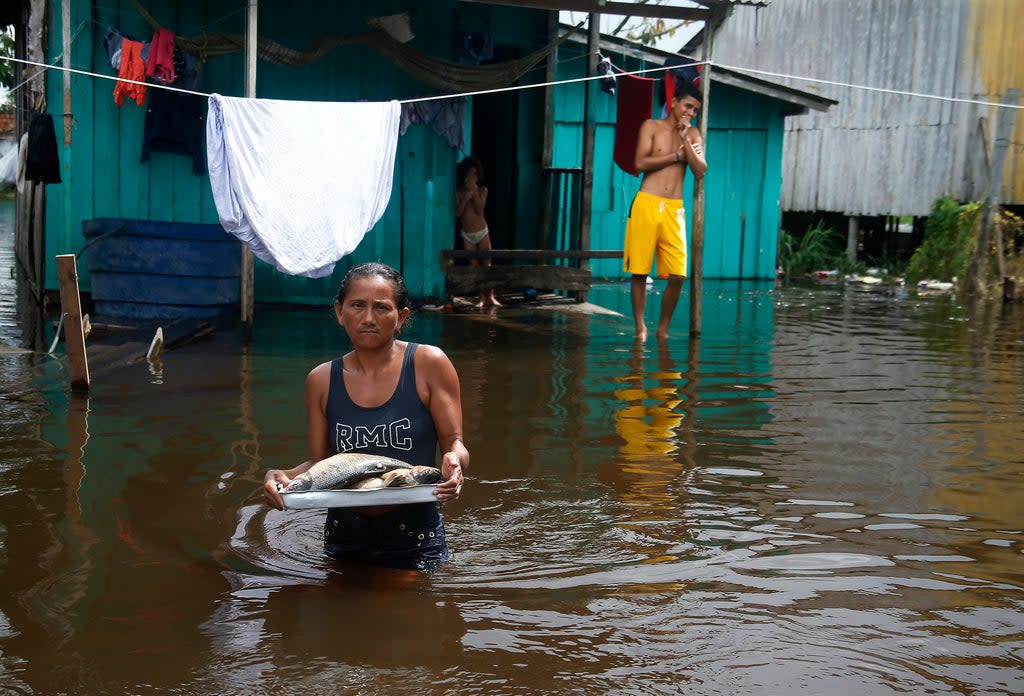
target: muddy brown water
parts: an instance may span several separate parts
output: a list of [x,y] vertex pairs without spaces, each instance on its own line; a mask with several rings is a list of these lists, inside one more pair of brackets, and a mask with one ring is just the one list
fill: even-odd
[[[303,376],[313,364],[341,352],[346,342],[327,312],[259,308],[251,344],[232,329],[164,353],[162,361],[97,375],[89,398],[70,396],[64,359],[21,350],[27,336],[11,299],[9,223],[0,223],[0,586],[0,694],[548,694],[999,694],[1024,692],[1024,432],[1024,307],[969,310],[946,296],[706,281],[703,337],[686,337],[686,295],[670,342],[633,348],[629,317],[520,306],[490,312],[418,313],[407,338],[442,345],[460,372],[472,467],[463,498],[444,510],[453,559],[430,576],[336,565],[321,556],[319,511],[271,512],[256,495],[264,468],[290,466],[304,457]],[[615,283],[595,289],[590,301],[628,314],[628,286]]]

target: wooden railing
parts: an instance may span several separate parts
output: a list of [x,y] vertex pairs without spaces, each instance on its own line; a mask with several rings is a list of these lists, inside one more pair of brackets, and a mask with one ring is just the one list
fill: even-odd
[[[545,192],[545,204],[541,224],[541,234],[538,240],[541,249],[579,250],[580,246],[581,214],[580,204],[581,200],[582,170],[577,167],[572,168],[545,168],[546,187]],[[569,257],[560,260],[565,264],[569,264]]]

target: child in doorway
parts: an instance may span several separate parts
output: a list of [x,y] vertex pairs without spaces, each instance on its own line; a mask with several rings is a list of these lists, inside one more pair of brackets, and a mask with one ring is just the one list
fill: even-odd
[[[480,161],[474,157],[468,156],[457,164],[456,208],[455,212],[465,249],[470,251],[479,250],[488,250],[492,248],[487,224],[483,214],[488,195],[487,187],[482,185],[483,171]],[[481,289],[478,302],[474,305],[479,308],[488,303],[494,306],[501,306],[494,293],[494,288],[485,291]],[[471,259],[470,263],[475,266],[482,261],[479,259]],[[482,258],[483,265],[490,266],[491,260]]]

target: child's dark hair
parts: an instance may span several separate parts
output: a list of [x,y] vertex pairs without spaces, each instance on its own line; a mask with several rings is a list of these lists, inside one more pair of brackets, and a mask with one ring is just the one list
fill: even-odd
[[478,182],[484,181],[484,174],[482,164],[476,157],[471,156],[467,156],[457,164],[456,179],[460,187],[464,185],[466,177],[471,169],[476,169]]
[[393,285],[396,305],[399,310],[410,307],[409,294],[403,278],[397,270],[385,264],[378,262],[368,262],[351,268],[346,274],[341,283],[335,299],[337,303],[342,304],[350,289],[353,281],[357,279],[378,276],[388,281]]

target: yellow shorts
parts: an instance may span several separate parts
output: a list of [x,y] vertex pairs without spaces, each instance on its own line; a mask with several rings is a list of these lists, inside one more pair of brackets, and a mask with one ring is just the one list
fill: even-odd
[[634,197],[626,227],[623,261],[624,272],[635,275],[646,275],[650,273],[656,254],[658,276],[662,278],[670,276],[685,276],[687,255],[685,233],[685,211],[681,200],[664,198],[641,191]]

